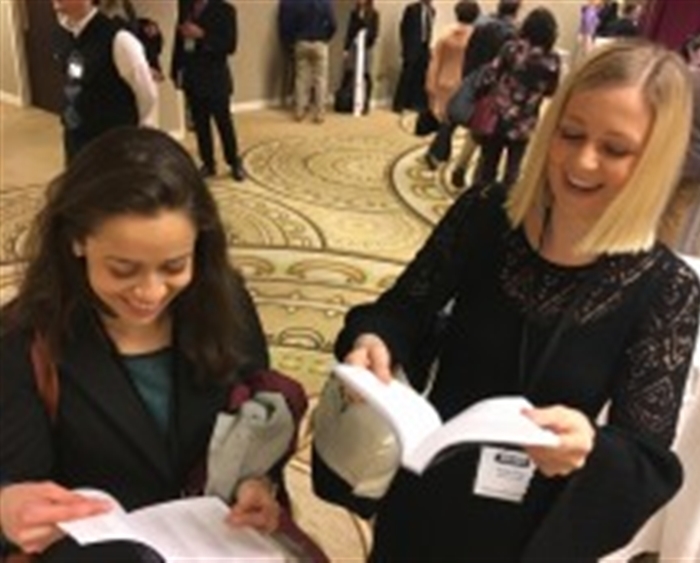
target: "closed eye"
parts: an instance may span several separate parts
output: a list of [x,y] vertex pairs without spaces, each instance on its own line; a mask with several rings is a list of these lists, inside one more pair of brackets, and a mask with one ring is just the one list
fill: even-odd
[[577,141],[582,140],[586,137],[584,133],[576,129],[565,127],[561,127],[559,130],[559,135],[562,139],[570,141]]
[[635,152],[627,146],[622,146],[614,144],[604,144],[603,149],[605,153],[612,157],[617,158],[623,158],[631,155]]
[[167,274],[176,275],[174,274],[179,274],[185,271],[189,265],[190,257],[188,256],[169,261],[165,263],[161,266],[161,271]]

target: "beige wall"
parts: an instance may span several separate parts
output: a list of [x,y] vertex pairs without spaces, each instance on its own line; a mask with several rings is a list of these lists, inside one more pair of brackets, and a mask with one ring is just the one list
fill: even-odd
[[[240,0],[236,3],[239,20],[239,49],[231,61],[236,79],[235,103],[245,107],[277,103],[280,95],[282,70],[280,59],[280,48],[277,37],[276,18],[278,0]],[[375,0],[375,4],[380,13],[380,32],[374,56],[373,75],[375,79],[374,97],[381,99],[389,99],[394,89],[400,69],[398,28],[402,11],[408,1],[386,0]],[[524,0],[523,16],[532,7],[545,5],[554,11],[560,26],[560,38],[558,46],[569,51],[573,50],[580,6],[579,0],[552,0],[548,1]],[[343,40],[349,12],[353,4],[352,0],[336,0],[339,30],[331,45],[331,92],[338,83],[342,70],[340,66]],[[453,1],[437,0],[435,4],[437,11],[435,27],[436,36],[440,33],[440,29],[453,21]],[[494,10],[497,0],[480,1],[483,11],[490,12]]]
[[0,99],[11,103],[20,104],[26,103],[25,96],[25,84],[23,70],[23,63],[24,59],[21,55],[21,27],[19,8],[13,0],[0,0]]
[[[278,104],[281,90],[281,73],[280,48],[277,37],[276,17],[278,0],[238,0],[239,40],[238,51],[231,61],[236,83],[235,104],[242,109]],[[399,20],[406,2],[394,0],[375,0],[381,18],[380,33],[374,56],[375,98],[385,100],[391,98],[400,67],[398,33]],[[2,81],[0,89],[5,97],[14,96],[21,100],[22,82],[17,68],[21,68],[22,57],[17,55],[12,43],[20,35],[16,4],[17,0],[0,0],[0,34]],[[573,50],[580,0],[552,0],[548,1],[525,0],[524,12],[538,5],[545,5],[554,11],[560,25],[560,48]],[[165,33],[166,41],[162,61],[165,71],[169,68],[172,33],[175,21],[174,0],[135,0],[138,11],[157,20]],[[348,14],[352,5],[351,0],[336,0],[339,30],[331,45],[331,66],[330,91],[334,90],[339,81],[342,44]],[[161,84],[161,124],[166,130],[182,131],[181,100],[170,83]],[[453,1],[437,0],[436,36],[440,33],[440,29],[452,21]],[[485,0],[481,2],[482,10],[489,12],[494,9],[497,0]]]

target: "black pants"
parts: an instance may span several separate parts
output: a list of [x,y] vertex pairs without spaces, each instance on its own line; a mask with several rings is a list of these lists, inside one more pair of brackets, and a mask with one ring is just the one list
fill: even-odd
[[430,55],[429,49],[426,45],[419,55],[414,59],[408,60],[404,60],[402,67],[393,102],[393,107],[394,111],[401,111],[404,109],[410,109],[419,110],[427,107],[427,95],[425,89],[425,81]]
[[98,133],[89,134],[84,132],[82,129],[70,129],[64,128],[63,133],[64,155],[64,159],[66,166],[71,162],[80,151],[99,135]]
[[229,105],[231,99],[227,96],[206,97],[188,93],[188,102],[195,131],[200,159],[204,165],[213,170],[216,166],[211,122],[213,118],[219,134],[225,159],[231,168],[238,163],[238,144]]
[[509,187],[517,180],[521,164],[527,145],[527,140],[512,140],[500,134],[496,134],[491,136],[480,138],[479,141],[481,152],[474,184],[478,186],[488,185],[498,180],[498,167],[503,151],[507,151],[506,168],[502,178],[500,181],[504,186]]
[[66,538],[53,545],[37,558],[37,563],[96,563],[100,562],[111,563],[163,563],[163,559],[154,551],[142,544],[125,541],[114,541],[98,543],[86,546],[80,546],[70,538]]
[[429,153],[436,160],[440,162],[445,162],[450,159],[452,150],[452,137],[457,126],[449,121],[441,123],[438,130],[429,147]]

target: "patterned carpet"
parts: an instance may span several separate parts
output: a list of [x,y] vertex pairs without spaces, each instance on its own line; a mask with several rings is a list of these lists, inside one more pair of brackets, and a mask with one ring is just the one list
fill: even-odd
[[[225,219],[233,260],[243,272],[259,309],[276,368],[300,378],[314,401],[328,372],[334,338],[349,306],[369,300],[390,285],[457,193],[448,183],[450,169],[430,172],[422,161],[426,141],[412,136],[412,118],[378,110],[363,118],[330,114],[323,125],[293,123],[288,115],[274,110],[248,113],[235,117],[249,179],[241,185],[221,176],[210,183]],[[0,294],[6,299],[11,293],[22,254],[22,242],[30,218],[40,204],[44,186],[60,165],[59,133],[54,116],[31,110],[20,110],[2,105],[2,182],[0,186]],[[289,467],[288,476],[300,523],[320,541],[334,561],[363,561],[370,537],[368,526],[344,511],[314,498],[309,481],[309,434],[306,426],[302,431],[301,447]],[[191,138],[184,142],[192,149]]]

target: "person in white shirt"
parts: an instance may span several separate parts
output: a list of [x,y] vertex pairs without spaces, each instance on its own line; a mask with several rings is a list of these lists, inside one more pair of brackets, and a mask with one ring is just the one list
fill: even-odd
[[99,12],[91,0],[52,0],[60,26],[56,55],[65,75],[64,91],[65,101],[61,117],[64,130],[64,145],[66,162],[70,161],[85,145],[106,131],[115,127],[127,125],[156,126],[157,89],[142,45],[132,33],[120,27],[116,22]]

